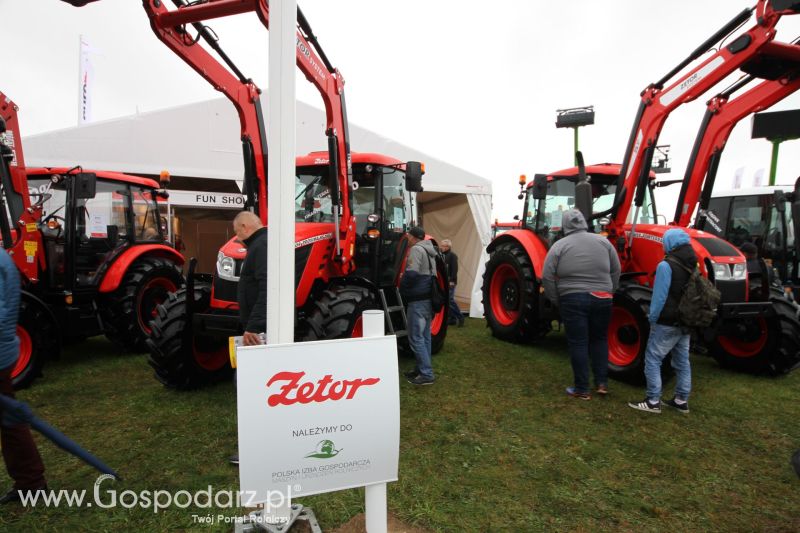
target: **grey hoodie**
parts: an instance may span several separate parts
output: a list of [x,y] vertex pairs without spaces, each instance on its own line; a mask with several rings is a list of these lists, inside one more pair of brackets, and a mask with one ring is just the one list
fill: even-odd
[[604,237],[587,231],[588,226],[581,212],[575,209],[564,212],[562,224],[566,235],[556,242],[549,250],[544,263],[542,279],[546,297],[557,304],[559,297],[573,293],[584,293],[598,291],[613,293],[618,287],[621,268],[618,256],[610,242]]
[[406,269],[401,281],[400,289],[406,301],[416,301],[429,299],[431,292],[431,277],[435,272],[435,261],[437,253],[431,240],[423,240],[411,247],[407,258]]

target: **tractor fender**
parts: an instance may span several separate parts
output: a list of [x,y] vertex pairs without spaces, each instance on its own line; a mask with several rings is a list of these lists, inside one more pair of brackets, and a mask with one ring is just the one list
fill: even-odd
[[[22,289],[20,293],[20,299],[26,299],[32,301],[37,305],[45,312],[56,327],[59,336],[57,344],[58,344],[60,350],[61,342],[61,331],[59,322],[57,319],[55,314],[50,306],[34,294],[26,290]],[[60,352],[51,355],[56,359],[60,354]]]
[[537,278],[541,279],[544,261],[547,254],[547,249],[540,239],[531,230],[511,230],[501,234],[492,241],[487,247],[487,252],[490,253],[500,245],[508,243],[517,243],[523,247],[531,261]]
[[173,260],[179,265],[183,265],[186,259],[178,252],[172,248],[165,245],[157,244],[151,245],[140,245],[131,247],[115,258],[113,263],[106,271],[99,288],[99,293],[108,293],[112,292],[118,288],[122,280],[132,263],[142,256],[147,255]]

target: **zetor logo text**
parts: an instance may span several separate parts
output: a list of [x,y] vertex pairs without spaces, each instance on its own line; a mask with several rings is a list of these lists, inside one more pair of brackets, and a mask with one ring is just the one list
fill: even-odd
[[306,372],[294,372],[284,371],[275,374],[267,383],[268,388],[274,384],[280,384],[280,392],[268,396],[268,405],[274,407],[278,405],[307,404],[313,402],[323,402],[328,400],[337,401],[343,399],[349,400],[354,398],[355,394],[360,388],[377,384],[381,378],[358,378],[347,380],[334,381],[331,374],[327,374],[322,378],[316,381],[301,381]]

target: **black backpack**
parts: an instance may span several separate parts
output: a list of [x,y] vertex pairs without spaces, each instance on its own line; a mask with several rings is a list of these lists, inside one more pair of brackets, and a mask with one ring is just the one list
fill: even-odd
[[439,287],[436,265],[435,261],[432,261],[429,256],[429,263],[431,266],[431,293],[430,297],[432,310],[434,314],[438,313],[444,305],[445,301],[445,297],[442,293]]
[[666,259],[670,265],[677,266],[690,274],[678,303],[678,321],[681,326],[692,328],[704,328],[710,326],[716,317],[717,313],[717,307],[721,298],[720,292],[708,279],[701,275],[698,268],[690,269],[678,260],[667,257]]

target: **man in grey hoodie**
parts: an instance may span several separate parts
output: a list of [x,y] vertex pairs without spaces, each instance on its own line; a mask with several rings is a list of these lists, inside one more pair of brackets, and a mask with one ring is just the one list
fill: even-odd
[[437,252],[430,240],[425,240],[425,231],[420,227],[411,227],[408,232],[407,237],[411,246],[406,263],[406,268],[401,281],[400,290],[407,304],[407,315],[409,343],[416,359],[416,368],[405,375],[410,383],[417,385],[431,385],[435,380],[431,360],[431,336],[432,308],[431,304],[432,276],[436,273],[435,260]]
[[566,388],[567,395],[588,401],[591,397],[589,387],[589,360],[593,370],[597,393],[603,397],[607,393],[608,351],[607,334],[611,313],[613,294],[618,287],[621,268],[617,252],[605,237],[587,231],[588,227],[583,214],[575,208],[564,212],[562,224],[565,235],[550,248],[544,263],[542,279],[546,297],[559,307],[561,319],[564,323],[574,376],[574,386]]

